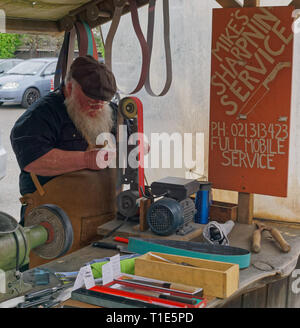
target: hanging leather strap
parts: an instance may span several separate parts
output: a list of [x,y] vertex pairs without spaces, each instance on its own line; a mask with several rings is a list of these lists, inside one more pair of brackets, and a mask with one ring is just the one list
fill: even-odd
[[[157,97],[165,95],[168,91],[171,85],[172,81],[172,63],[170,41],[170,35],[169,4],[169,0],[163,0],[163,7],[164,29],[164,44],[165,52],[166,74],[166,80],[165,85],[161,93],[157,94],[154,93],[151,87],[150,80],[150,66],[148,73],[145,83],[145,88],[149,95]],[[155,12],[156,0],[149,0],[148,15],[147,40],[148,45],[149,49],[150,62],[151,64],[151,58],[153,46],[153,36],[155,17]]]
[[88,52],[88,37],[84,26],[82,22],[81,21],[77,21],[75,24],[77,35],[78,42],[79,56],[83,56],[87,54]]
[[[154,93],[151,87],[150,80],[150,65],[153,46],[153,37],[155,17],[156,0],[150,0],[148,10],[147,42],[145,39],[140,26],[138,12],[136,4],[136,0],[129,0],[131,16],[134,29],[142,50],[142,67],[139,81],[135,89],[132,92],[120,91],[125,94],[133,94],[141,90],[144,85],[146,90],[151,95],[156,97],[165,95],[168,91],[172,82],[172,63],[170,41],[170,30],[169,7],[169,0],[163,0],[164,35],[165,60],[166,66],[166,81],[162,91],[158,94]],[[112,71],[112,43],[119,24],[120,20],[126,1],[120,0],[115,0],[115,10],[111,25],[105,42],[105,63]]]
[[83,21],[77,21],[75,24],[78,42],[79,54],[79,56],[89,55],[93,56],[97,61],[98,59],[98,53],[96,44],[93,33],[90,26],[85,22]]
[[68,51],[69,44],[70,32],[65,32],[64,39],[61,50],[59,55],[54,78],[54,89],[57,89],[60,85],[61,81],[64,79],[66,72],[67,63]]
[[67,61],[66,74],[67,74],[71,65],[73,61],[74,57],[75,42],[76,30],[74,26],[70,32],[69,40],[68,55]]
[[136,87],[130,94],[137,93],[144,85],[148,74],[150,62],[150,57],[148,45],[140,26],[137,7],[136,2],[136,0],[129,0],[130,6],[131,15],[133,26],[141,47],[142,53],[142,67],[139,81]]
[[137,105],[137,115],[138,125],[139,143],[138,148],[139,156],[138,161],[139,159],[138,174],[139,195],[141,198],[145,192],[145,185],[144,178],[145,180],[144,171],[144,144],[143,113],[143,105],[140,99],[136,97],[132,97],[135,101]]
[[45,194],[44,188],[43,188],[38,179],[36,175],[37,174],[35,174],[31,172],[30,175],[33,182],[37,190],[40,195],[40,196],[44,196]]
[[[140,44],[142,52],[142,66],[139,81],[135,89],[131,92],[121,91],[122,93],[127,94],[132,94],[136,93],[143,87],[148,74],[150,59],[148,45],[140,26],[136,0],[129,0],[131,16],[134,29]],[[119,24],[121,15],[126,2],[126,1],[115,1],[115,10],[111,25],[105,42],[105,62],[108,67],[112,70],[112,46],[113,40]]]
[[105,51],[105,63],[110,70],[112,70],[112,45],[115,34],[119,25],[120,19],[123,11],[124,5],[125,7],[126,1],[124,0],[117,0],[119,1],[114,1],[115,5],[115,9],[111,24],[105,41],[105,47],[104,45]]

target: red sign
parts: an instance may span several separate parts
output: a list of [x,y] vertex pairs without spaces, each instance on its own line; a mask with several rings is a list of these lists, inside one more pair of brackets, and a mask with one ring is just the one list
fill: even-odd
[[292,14],[294,7],[260,7],[231,9],[213,9],[212,54],[211,79],[210,114],[209,169],[209,181],[213,183],[213,188],[251,193],[279,196],[287,196],[289,137],[291,93],[293,46]]

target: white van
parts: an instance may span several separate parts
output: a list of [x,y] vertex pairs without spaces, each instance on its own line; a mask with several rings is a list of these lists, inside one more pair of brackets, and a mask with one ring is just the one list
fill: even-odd
[[1,130],[0,132],[0,181],[6,174],[7,152],[5,150],[2,143],[1,136]]

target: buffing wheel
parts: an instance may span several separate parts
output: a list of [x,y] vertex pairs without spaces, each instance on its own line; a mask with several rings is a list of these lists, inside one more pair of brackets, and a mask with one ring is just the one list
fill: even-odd
[[124,97],[126,98],[121,99],[119,105],[119,109],[124,118],[128,119],[132,119],[137,117],[138,109],[138,105],[134,98],[128,97]]
[[47,242],[43,245],[34,248],[33,252],[37,255],[45,259],[53,259],[59,257],[63,255],[71,248],[73,241],[73,229],[70,221],[66,213],[62,209],[57,206],[50,204],[47,204],[34,208],[28,215],[25,220],[25,226],[40,225],[44,226],[48,231],[48,238]]

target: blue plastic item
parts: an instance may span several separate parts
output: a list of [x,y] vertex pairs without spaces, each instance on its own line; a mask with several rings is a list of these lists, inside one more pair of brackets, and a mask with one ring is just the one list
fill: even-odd
[[209,211],[211,200],[210,193],[211,195],[211,183],[209,182],[201,182],[200,188],[198,192],[196,193],[195,206],[197,211],[194,219],[195,223],[202,224],[207,224],[209,220]]

